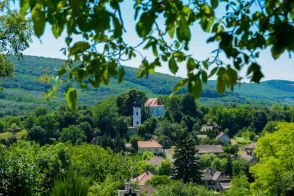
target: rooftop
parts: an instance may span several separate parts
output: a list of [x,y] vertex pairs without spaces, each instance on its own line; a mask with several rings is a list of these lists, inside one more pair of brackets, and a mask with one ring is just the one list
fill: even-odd
[[145,185],[146,182],[154,176],[150,171],[146,171],[137,177],[132,180],[140,186]]
[[138,141],[138,148],[162,148],[162,144],[161,146],[158,142],[154,141]]
[[197,149],[199,154],[212,153],[222,153],[224,152],[223,149],[222,145],[197,145],[196,147],[196,151]]
[[146,163],[151,164],[153,164],[155,166],[159,166],[161,161],[166,160],[161,156],[153,156],[150,160],[146,160]]
[[215,139],[218,139],[224,136],[228,137],[224,132],[220,132],[216,137]]
[[145,107],[159,106],[163,106],[163,105],[159,99],[160,98],[149,98],[145,103]]
[[247,149],[255,149],[256,147],[256,143],[252,143],[248,145],[244,148]]

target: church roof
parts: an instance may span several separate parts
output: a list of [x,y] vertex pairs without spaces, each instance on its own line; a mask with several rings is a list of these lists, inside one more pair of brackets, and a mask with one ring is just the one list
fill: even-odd
[[149,98],[145,103],[145,107],[162,106],[163,105],[159,99],[160,98]]

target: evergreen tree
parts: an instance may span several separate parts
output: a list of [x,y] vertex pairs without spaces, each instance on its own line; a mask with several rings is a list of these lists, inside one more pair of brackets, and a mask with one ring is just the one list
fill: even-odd
[[190,138],[187,132],[184,132],[184,137],[177,142],[174,157],[173,178],[176,179],[181,179],[185,183],[193,182],[194,183],[199,183],[200,181],[201,174],[199,170],[200,166],[199,165],[198,157],[195,156],[196,152],[195,146],[195,142]]
[[233,167],[232,160],[230,155],[228,155],[227,160],[227,162],[224,169],[224,173],[229,176],[232,176]]

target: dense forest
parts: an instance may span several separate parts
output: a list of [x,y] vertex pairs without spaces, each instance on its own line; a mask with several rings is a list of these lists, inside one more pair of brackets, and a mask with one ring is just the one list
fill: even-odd
[[[47,77],[56,75],[56,70],[63,62],[63,60],[49,58],[29,56],[24,56],[23,58],[9,57],[9,60],[15,64],[15,70],[14,75],[10,78],[1,79],[1,84],[4,88],[0,95],[0,116],[26,114],[35,108],[41,106],[41,107],[54,108],[58,105],[65,105],[64,94],[65,90],[72,84],[66,81],[61,85],[60,89],[55,98],[48,102],[44,98],[45,93],[55,84],[52,80],[50,84],[44,83],[40,80],[41,76]],[[276,103],[289,104],[293,104],[293,95],[294,87],[293,82],[287,81],[267,81],[260,84],[253,84],[243,83],[240,87],[236,86],[234,93],[228,92],[223,95],[219,95],[214,89],[215,81],[209,81],[203,91],[202,96],[199,100],[201,104],[207,105],[228,104],[253,104],[271,105]],[[132,88],[143,91],[149,96],[169,95],[176,84],[181,78],[171,76],[171,75],[157,73],[150,75],[148,79],[144,78],[138,80],[136,76],[137,69],[129,67],[125,67],[125,80],[119,85],[114,78],[109,85],[96,88],[90,87],[86,89],[80,89],[78,100],[80,105],[92,105],[111,96],[123,93]],[[187,91],[183,89],[178,93],[183,93]]]
[[[283,191],[283,195],[288,195],[294,191],[292,186],[282,190],[278,189],[281,183],[293,184],[293,178],[285,178],[283,172],[287,171],[287,176],[292,176],[294,171],[290,169],[291,157],[291,150],[284,151],[284,145],[291,149],[291,139],[293,135],[294,108],[290,106],[277,106],[269,107],[248,105],[214,106],[207,106],[199,105],[191,95],[186,94],[160,98],[165,106],[165,114],[159,118],[152,118],[144,106],[147,97],[145,93],[135,90],[130,90],[116,97],[111,97],[93,106],[80,106],[76,112],[70,111],[67,107],[61,106],[53,111],[44,107],[38,107],[30,115],[20,116],[8,116],[0,119],[0,134],[1,142],[4,148],[0,148],[1,160],[0,183],[0,192],[9,195],[20,193],[24,195],[36,194],[45,195],[51,194],[56,195],[61,194],[62,190],[71,190],[69,181],[79,184],[74,191],[84,191],[89,195],[115,195],[125,182],[139,175],[146,170],[150,171],[156,176],[148,183],[157,188],[157,194],[162,195],[174,192],[174,188],[178,187],[189,194],[211,195],[212,193],[204,188],[202,182],[195,181],[199,186],[187,185],[181,181],[181,177],[169,178],[174,175],[172,163],[167,159],[157,166],[145,162],[155,155],[151,153],[137,153],[137,141],[156,140],[166,149],[171,149],[175,145],[177,150],[186,136],[193,146],[198,145],[224,145],[224,152],[220,154],[203,154],[197,160],[196,171],[201,171],[210,167],[214,168],[233,178],[232,188],[223,193],[229,195],[236,195],[241,191],[243,195],[249,195],[260,192],[269,195],[275,191]],[[143,124],[139,125],[136,133],[129,134],[133,113],[132,108],[134,102],[140,100]],[[245,145],[257,142],[258,146],[256,150],[256,158],[259,162],[254,165],[239,157]],[[222,131],[231,138],[231,144],[225,144],[215,138]],[[279,170],[268,168],[268,157],[271,157]],[[270,144],[274,154],[270,153],[268,142],[274,140],[278,141]],[[272,175],[280,174],[281,178],[272,179]],[[125,148],[127,143],[132,144],[132,149]],[[213,128],[208,130],[202,130],[208,126]],[[198,136],[204,134],[208,136],[204,138]],[[268,176],[262,173],[267,172]]]

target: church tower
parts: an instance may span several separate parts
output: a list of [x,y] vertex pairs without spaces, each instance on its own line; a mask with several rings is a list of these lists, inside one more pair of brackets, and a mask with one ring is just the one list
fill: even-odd
[[140,103],[136,101],[135,103],[134,101],[133,112],[133,127],[136,127],[140,125],[141,123],[141,108]]

